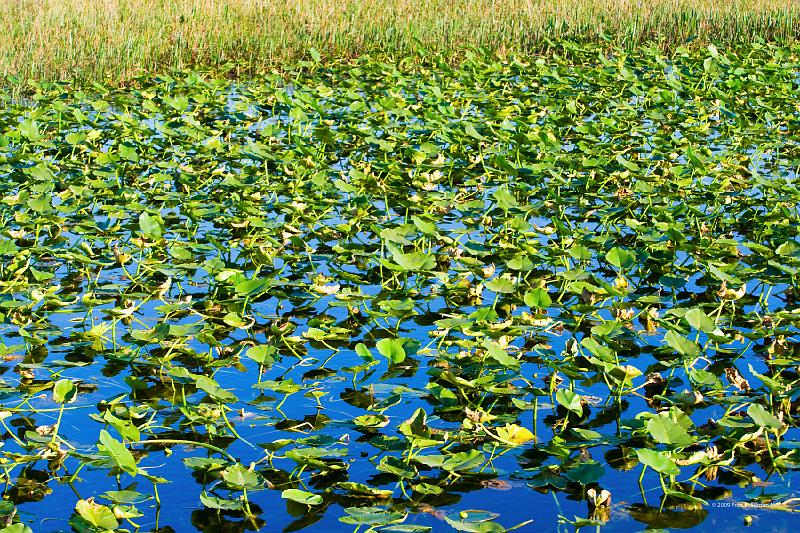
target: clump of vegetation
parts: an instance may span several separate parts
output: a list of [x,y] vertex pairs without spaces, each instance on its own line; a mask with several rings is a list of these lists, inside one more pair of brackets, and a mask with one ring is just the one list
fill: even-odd
[[800,4],[785,0],[422,0],[231,0],[220,2],[201,0],[5,0],[0,18],[0,75],[11,75],[15,79],[123,82],[138,75],[194,65],[211,66],[235,63],[240,73],[259,71],[305,57],[311,47],[323,51],[327,57],[341,58],[379,51],[403,56],[441,53],[452,59],[460,58],[465,47],[481,47],[491,50],[541,51],[564,39],[586,42],[607,41],[627,47],[653,41],[670,50],[693,39],[723,43],[796,40],[800,26]]
[[[313,60],[297,70],[236,83],[192,73],[139,79],[138,88],[65,92],[61,85],[42,83],[25,101],[5,98],[0,113],[0,313],[2,472],[7,487],[0,510],[11,531],[26,531],[25,521],[68,516],[77,531],[196,526],[204,530],[354,526],[379,531],[425,531],[449,525],[459,531],[499,531],[535,521],[548,529],[601,524],[629,516],[651,527],[698,525],[726,497],[792,511],[792,478],[798,470],[798,348],[800,243],[797,50],[762,44],[736,50],[678,50],[669,60],[654,47],[631,53],[568,44],[550,58],[469,55],[461,65],[359,59],[333,68]],[[482,496],[499,489],[512,491],[507,506]]]

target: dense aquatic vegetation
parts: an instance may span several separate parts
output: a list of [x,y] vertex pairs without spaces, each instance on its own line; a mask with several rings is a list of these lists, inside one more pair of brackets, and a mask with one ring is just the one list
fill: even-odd
[[23,100],[5,96],[0,113],[0,427],[0,471],[6,484],[0,511],[8,531],[53,530],[243,531],[257,528],[380,531],[499,531],[601,526],[623,529],[702,526],[709,515],[717,525],[789,520],[797,500],[792,489],[798,467],[800,196],[798,185],[800,110],[797,50],[761,45],[736,50],[686,49],[667,59],[654,49],[608,53],[596,47],[567,45],[551,58],[469,56],[459,67],[362,59],[330,67],[312,60],[296,70],[236,83],[195,72],[143,79],[127,90],[40,84]]

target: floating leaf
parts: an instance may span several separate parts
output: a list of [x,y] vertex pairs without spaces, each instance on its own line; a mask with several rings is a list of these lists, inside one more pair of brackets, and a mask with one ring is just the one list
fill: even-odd
[[566,389],[558,389],[555,396],[558,403],[570,411],[579,416],[583,416],[583,408],[581,398],[582,397],[573,391]]
[[55,403],[64,404],[74,401],[77,394],[77,388],[71,380],[67,379],[61,379],[56,382],[53,387],[53,399]]
[[531,307],[542,308],[542,309],[550,307],[552,305],[552,301],[547,291],[543,288],[534,288],[527,292],[524,297],[525,304]]
[[240,489],[248,489],[253,490],[261,487],[261,481],[258,474],[238,463],[225,468],[222,472],[222,477],[228,485]]
[[701,352],[700,347],[697,343],[691,341],[672,330],[671,330],[666,333],[664,339],[668,345],[674,349],[677,352],[682,355],[693,358],[699,356]]
[[498,207],[505,209],[510,209],[518,206],[519,204],[513,196],[509,191],[507,187],[504,186],[497,189],[493,194],[493,196],[497,203]]
[[79,500],[76,505],[75,508],[79,515],[90,524],[102,530],[115,530],[119,524],[113,512],[109,507],[95,503],[91,498],[87,500]]
[[674,460],[667,454],[656,450],[646,449],[637,449],[636,452],[638,458],[641,463],[652,468],[656,471],[663,474],[672,476],[680,474],[680,472]]
[[771,429],[779,429],[782,425],[779,419],[769,412],[764,407],[757,403],[752,403],[747,409],[747,414],[755,421],[757,425]]
[[444,470],[451,471],[464,471],[476,468],[482,465],[484,461],[484,457],[483,453],[477,450],[470,450],[466,452],[461,452],[446,456],[441,466]]
[[132,476],[136,475],[138,471],[136,461],[132,453],[120,442],[116,440],[105,430],[101,430],[99,439],[101,446],[101,450],[108,454],[119,468]]
[[619,247],[613,247],[606,255],[606,260],[614,266],[620,269],[628,269],[634,265],[636,257],[632,252]]
[[139,227],[144,237],[153,240],[158,240],[162,238],[163,231],[161,222],[158,217],[150,214],[146,212],[142,212],[139,217]]
[[243,501],[236,499],[226,499],[210,495],[203,491],[200,495],[200,500],[203,505],[208,508],[218,510],[238,511],[243,509]]
[[513,293],[515,290],[515,285],[512,281],[505,277],[497,277],[493,279],[488,281],[483,285],[488,289],[495,293],[504,294]]
[[656,441],[660,443],[667,444],[679,447],[685,447],[693,444],[693,439],[683,427],[669,417],[667,413],[661,413],[649,419],[647,423],[647,429]]
[[708,333],[712,332],[716,329],[716,325],[705,313],[701,308],[694,308],[686,312],[685,317],[691,326],[698,330]]
[[397,364],[402,362],[406,359],[406,354],[403,346],[403,342],[399,339],[388,339],[381,339],[377,342],[376,347],[379,353],[391,361],[392,363]]
[[497,343],[493,341],[486,341],[483,345],[486,347],[487,355],[503,366],[515,368],[519,367],[520,361],[510,355]]
[[566,471],[565,476],[571,481],[587,485],[599,481],[605,473],[605,469],[597,461],[591,461],[589,462],[583,462],[572,468]]
[[526,428],[515,424],[509,424],[504,427],[497,428],[496,432],[498,436],[503,442],[515,445],[521,445],[534,440],[534,434]]
[[270,365],[274,360],[274,356],[277,352],[277,347],[270,345],[260,345],[251,347],[245,352],[247,357],[261,365]]
[[311,506],[319,505],[323,503],[323,499],[320,495],[297,489],[287,489],[281,492],[281,497],[284,499]]
[[359,525],[380,526],[402,521],[407,516],[403,513],[392,512],[380,507],[350,507],[344,509],[346,515],[339,518],[339,521],[348,524]]
[[373,498],[384,499],[391,498],[393,494],[392,490],[382,489],[378,489],[362,483],[350,482],[338,482],[336,485],[337,488],[347,491],[350,496],[366,498]]

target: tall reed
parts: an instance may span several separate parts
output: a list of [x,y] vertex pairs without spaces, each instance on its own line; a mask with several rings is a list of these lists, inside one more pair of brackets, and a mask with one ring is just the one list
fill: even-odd
[[667,49],[693,38],[727,43],[757,39],[793,41],[800,35],[800,2],[793,0],[322,0],[3,0],[0,4],[0,74],[39,80],[108,78],[120,82],[145,71],[199,64],[213,66],[231,61],[255,70],[298,58],[314,48],[329,56],[344,57],[375,50],[402,54],[421,47],[432,52],[453,53],[470,46],[532,50],[544,48],[548,40],[569,39],[593,42],[608,36],[619,46],[633,46],[644,41],[656,41]]

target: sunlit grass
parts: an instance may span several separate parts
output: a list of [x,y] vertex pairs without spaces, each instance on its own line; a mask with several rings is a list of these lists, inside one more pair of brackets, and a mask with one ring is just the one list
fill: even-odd
[[303,56],[312,47],[331,57],[351,56],[375,49],[397,54],[424,49],[434,52],[454,53],[470,46],[497,48],[538,49],[547,47],[547,39],[567,38],[596,41],[606,35],[623,47],[654,39],[668,48],[694,38],[722,42],[751,41],[756,38],[785,41],[796,39],[800,29],[800,3],[782,0],[292,0],[5,0],[0,8],[0,74],[32,79],[87,79],[108,77],[121,81],[144,71],[198,64],[213,66],[233,61],[245,69],[258,69]]

